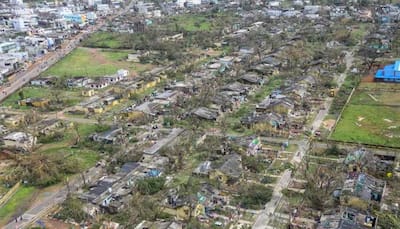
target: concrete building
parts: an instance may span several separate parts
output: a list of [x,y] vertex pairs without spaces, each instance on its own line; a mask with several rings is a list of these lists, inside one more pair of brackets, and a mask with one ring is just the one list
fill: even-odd
[[13,28],[18,32],[25,32],[27,29],[26,25],[25,27],[25,22],[23,18],[19,17],[20,18],[17,18],[13,20],[12,19]]
[[10,0],[10,4],[13,5],[23,5],[23,0]]
[[19,47],[16,42],[5,42],[0,44],[0,53],[5,53],[17,51],[19,50]]

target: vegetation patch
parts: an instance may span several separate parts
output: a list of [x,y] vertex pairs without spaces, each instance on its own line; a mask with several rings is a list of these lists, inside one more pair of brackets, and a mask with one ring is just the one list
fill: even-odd
[[163,177],[156,177],[152,178],[142,179],[137,182],[137,186],[136,186],[139,192],[143,195],[151,195],[155,194],[161,190],[163,189],[165,182],[165,178]]
[[11,198],[4,206],[0,208],[0,224],[3,224],[10,220],[14,213],[21,212],[23,208],[29,207],[25,204],[30,203],[30,200],[33,196],[36,190],[36,188],[32,187],[21,186]]
[[66,200],[63,202],[62,206],[62,210],[55,214],[54,217],[58,219],[65,220],[73,220],[76,222],[81,222],[87,218],[88,216],[82,209],[83,205],[81,201],[79,199],[69,196],[68,196]]
[[110,48],[114,49],[125,48],[132,48],[132,46],[126,46],[126,41],[128,37],[133,35],[127,34],[116,33],[104,32],[96,32],[92,34],[91,34],[88,39],[86,39],[82,42],[83,46],[87,47],[96,48]]
[[209,18],[204,15],[199,15],[187,14],[185,15],[180,15],[172,18],[169,27],[173,28],[175,26],[179,28],[181,28],[186,31],[206,31],[210,30],[211,26],[212,26],[210,18]]
[[241,188],[239,191],[239,195],[234,198],[233,202],[240,205],[240,207],[248,209],[253,209],[257,210],[262,209],[267,202],[271,199],[273,191],[269,188],[266,187],[262,185],[258,185],[252,184],[254,185],[249,185]]

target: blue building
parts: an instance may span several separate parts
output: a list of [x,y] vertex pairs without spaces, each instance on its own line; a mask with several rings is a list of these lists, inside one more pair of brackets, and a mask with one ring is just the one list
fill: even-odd
[[400,60],[396,60],[394,64],[388,65],[383,68],[378,70],[375,75],[375,81],[392,82],[399,82],[400,84]]
[[75,23],[81,24],[86,22],[86,15],[80,14],[65,14],[64,17],[65,20],[70,22]]

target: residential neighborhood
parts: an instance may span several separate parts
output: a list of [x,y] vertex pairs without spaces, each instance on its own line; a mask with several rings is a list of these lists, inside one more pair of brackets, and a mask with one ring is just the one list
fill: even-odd
[[138,228],[193,229],[202,228],[253,229],[292,228],[317,229],[400,228],[400,109],[400,34],[399,30],[400,1],[345,1],[267,0],[244,1],[216,0],[139,1],[123,0],[51,0],[43,1],[5,0],[0,4],[0,228],[96,228],[109,229]]

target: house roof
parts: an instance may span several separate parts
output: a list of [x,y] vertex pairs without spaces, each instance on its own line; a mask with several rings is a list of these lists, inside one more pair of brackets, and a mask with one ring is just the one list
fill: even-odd
[[94,200],[112,187],[113,185],[119,178],[108,176],[109,177],[104,177],[97,181],[96,185],[90,188],[88,193],[83,194],[81,197],[83,199],[87,199],[88,201],[92,201]]
[[280,105],[282,105],[288,108],[288,109],[292,109],[294,108],[294,104],[289,98],[283,97],[284,98],[280,97],[281,98],[276,98],[274,99],[268,98],[257,105],[258,108],[271,108]]
[[284,123],[284,119],[282,115],[275,113],[270,113],[264,114],[266,113],[258,114],[251,113],[246,116],[242,117],[241,122],[241,123],[246,124],[250,124],[262,122],[268,122],[272,125],[275,126]]
[[382,79],[391,79],[400,80],[400,60],[396,60],[394,64],[388,65],[383,68],[378,70],[375,75],[375,78]]
[[145,155],[146,154],[153,155],[157,153],[163,146],[167,145],[172,141],[178,137],[184,130],[179,128],[176,128],[172,129],[168,136],[162,139],[158,140],[155,144],[148,148],[144,150]]
[[174,222],[169,222],[159,221],[155,222],[143,221],[134,228],[136,229],[182,229],[182,225],[180,223]]
[[167,90],[163,92],[162,93],[155,96],[155,100],[156,99],[168,100],[172,98],[178,94],[178,91],[168,90]]
[[3,137],[4,140],[16,141],[21,142],[26,141],[32,138],[32,135],[28,133],[22,132],[14,132],[12,133],[11,133]]
[[135,162],[128,162],[124,164],[123,165],[120,170],[120,172],[128,174],[126,173],[128,173],[132,171],[137,168],[140,164]]
[[210,172],[212,168],[211,166],[212,162],[210,161],[205,161],[201,163],[200,163],[197,168],[196,167],[194,171],[192,172],[195,174],[199,174],[206,175]]
[[192,114],[204,119],[211,120],[216,120],[219,114],[218,115],[218,111],[208,108],[204,107],[200,107],[192,111]]
[[282,62],[278,59],[274,57],[270,56],[266,57],[261,61],[262,64],[266,64],[270,66],[274,66],[275,67],[281,65]]
[[261,83],[259,82],[263,79],[256,74],[254,73],[248,73],[243,75],[240,77],[240,81],[241,80],[247,83],[256,84]]
[[60,120],[56,119],[43,119],[45,120],[41,120],[38,124],[39,126],[48,127],[60,122]]
[[317,229],[367,229],[376,228],[377,217],[371,215],[355,209],[349,208],[344,208],[340,213],[331,215],[323,215],[321,218],[321,223],[317,227]]
[[217,94],[212,98],[211,99],[212,102],[218,105],[227,105],[232,103],[232,98],[229,96],[223,93],[219,93]]
[[140,111],[147,114],[155,116],[159,111],[160,107],[160,104],[154,103],[147,101],[134,108],[134,110]]
[[384,190],[386,185],[385,181],[364,173],[361,173],[346,180],[343,189],[343,191],[350,191],[352,195],[356,196],[364,200],[368,201],[373,200],[379,202],[381,201]]
[[117,136],[122,132],[122,128],[113,128],[109,130],[104,132],[95,134],[95,135],[97,139],[108,140],[113,141],[116,137]]
[[232,155],[227,155],[224,157],[224,161],[225,161],[222,165],[218,170],[226,175],[230,177],[237,178],[238,178],[241,176],[242,172],[242,167],[241,156],[237,154],[230,154]]
[[242,84],[238,82],[233,82],[235,83],[228,84],[222,87],[221,89],[224,91],[233,91],[241,93],[245,93],[248,89],[248,87],[243,84]]

